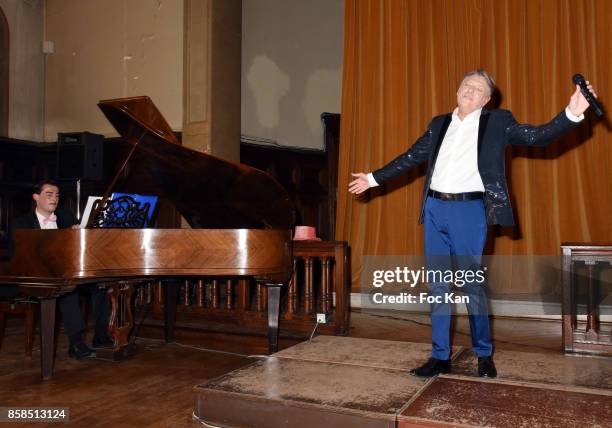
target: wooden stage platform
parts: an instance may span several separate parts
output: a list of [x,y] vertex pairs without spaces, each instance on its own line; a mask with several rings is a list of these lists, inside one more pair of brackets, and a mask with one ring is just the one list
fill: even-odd
[[430,379],[420,379],[409,374],[409,369],[419,365],[428,358],[430,348],[428,344],[345,337],[318,336],[310,342],[304,342],[209,381],[194,388],[194,418],[207,425],[226,427],[406,427],[486,426],[491,427],[573,427],[612,426],[612,358],[582,357],[503,350],[498,351],[494,357],[500,376],[494,380],[477,378],[475,358],[470,350],[460,348],[453,354],[453,374]]

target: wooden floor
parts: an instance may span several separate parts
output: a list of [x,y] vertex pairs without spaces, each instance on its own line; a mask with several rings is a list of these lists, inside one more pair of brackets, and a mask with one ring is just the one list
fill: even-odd
[[[71,425],[92,427],[149,426],[170,427],[201,426],[192,420],[192,387],[254,361],[249,356],[263,353],[267,342],[265,337],[245,337],[216,335],[204,339],[199,336],[178,334],[177,343],[168,345],[155,338],[139,338],[137,342],[140,349],[136,356],[126,361],[114,363],[91,359],[77,361],[67,358],[65,335],[60,336],[57,350],[55,379],[43,383],[40,378],[37,344],[32,360],[24,359],[22,325],[20,319],[9,320],[0,352],[0,406],[66,406],[70,408]],[[492,326],[496,349],[559,353],[561,345],[561,322],[522,320],[496,319]],[[430,342],[430,326],[428,316],[409,316],[392,312],[378,313],[352,312],[350,336],[426,343]],[[469,328],[466,318],[457,318],[453,340],[455,345],[470,347]],[[281,340],[281,348],[293,345],[298,341]],[[155,336],[155,332],[145,331],[150,336]],[[40,427],[40,423],[30,425]]]

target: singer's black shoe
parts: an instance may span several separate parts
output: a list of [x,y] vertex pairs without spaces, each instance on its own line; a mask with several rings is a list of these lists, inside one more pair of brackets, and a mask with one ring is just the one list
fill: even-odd
[[70,344],[68,353],[70,358],[81,359],[90,356],[93,352],[85,343],[81,341],[71,345]]
[[451,360],[441,360],[433,358],[430,358],[425,364],[417,368],[412,369],[410,373],[416,376],[421,377],[431,377],[441,373],[450,373],[451,369]]
[[115,345],[113,340],[107,335],[103,335],[105,336],[95,336],[92,341],[92,347],[95,348],[114,348]]
[[480,377],[484,377],[495,378],[497,375],[497,371],[494,363],[491,356],[487,356],[483,357],[478,357],[478,373]]

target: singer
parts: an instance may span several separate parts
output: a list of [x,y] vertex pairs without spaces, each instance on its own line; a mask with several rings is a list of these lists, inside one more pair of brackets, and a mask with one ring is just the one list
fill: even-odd
[[[505,175],[504,151],[507,145],[546,146],[578,125],[583,119],[589,104],[578,84],[570,98],[568,106],[548,123],[538,126],[517,123],[511,112],[503,109],[488,110],[484,107],[490,100],[495,87],[493,79],[483,70],[474,70],[465,75],[457,91],[457,106],[452,113],[434,117],[423,135],[405,152],[383,167],[369,174],[357,173],[352,175],[356,178],[349,183],[349,192],[358,194],[404,173],[413,167],[428,160],[428,166],[423,193],[420,222],[424,224],[425,257],[430,268],[439,268],[453,256],[456,268],[462,268],[462,264],[479,264],[486,239],[488,225],[512,226],[514,222]],[[468,308],[473,349],[478,358],[478,374],[483,377],[495,377],[497,373],[492,357],[493,347],[489,325],[486,297],[483,285],[467,284],[463,288],[470,297]],[[432,340],[431,358],[422,366],[412,370],[412,374],[423,377],[430,377],[440,373],[447,373],[451,370],[449,341],[451,314],[450,303],[443,302],[431,304]],[[450,283],[429,283],[430,295],[443,295],[450,292]],[[595,93],[587,81],[587,89],[594,98]]]

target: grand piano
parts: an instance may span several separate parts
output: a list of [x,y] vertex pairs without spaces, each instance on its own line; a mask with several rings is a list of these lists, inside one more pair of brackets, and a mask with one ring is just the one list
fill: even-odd
[[[231,162],[181,146],[166,121],[147,96],[100,101],[99,107],[127,144],[131,145],[128,155],[106,191],[98,210],[91,215],[92,220],[99,215],[119,176],[136,153],[139,162],[131,167],[141,169],[155,185],[157,195],[170,201],[191,227],[183,229],[128,229],[94,228],[54,230],[16,230],[14,234],[15,252],[9,261],[0,263],[0,283],[17,285],[26,294],[40,300],[41,368],[43,380],[53,376],[56,299],[80,285],[92,286],[121,284],[128,291],[136,281],[167,278],[236,276],[251,277],[268,289],[268,336],[270,353],[277,350],[280,290],[292,273],[291,229],[295,218],[294,209],[285,190],[267,173],[244,165]],[[169,281],[164,288],[166,341],[172,342],[177,284]],[[123,337],[114,337],[116,342],[125,341],[132,325],[130,316]],[[115,302],[111,319],[116,316],[117,310]]]

